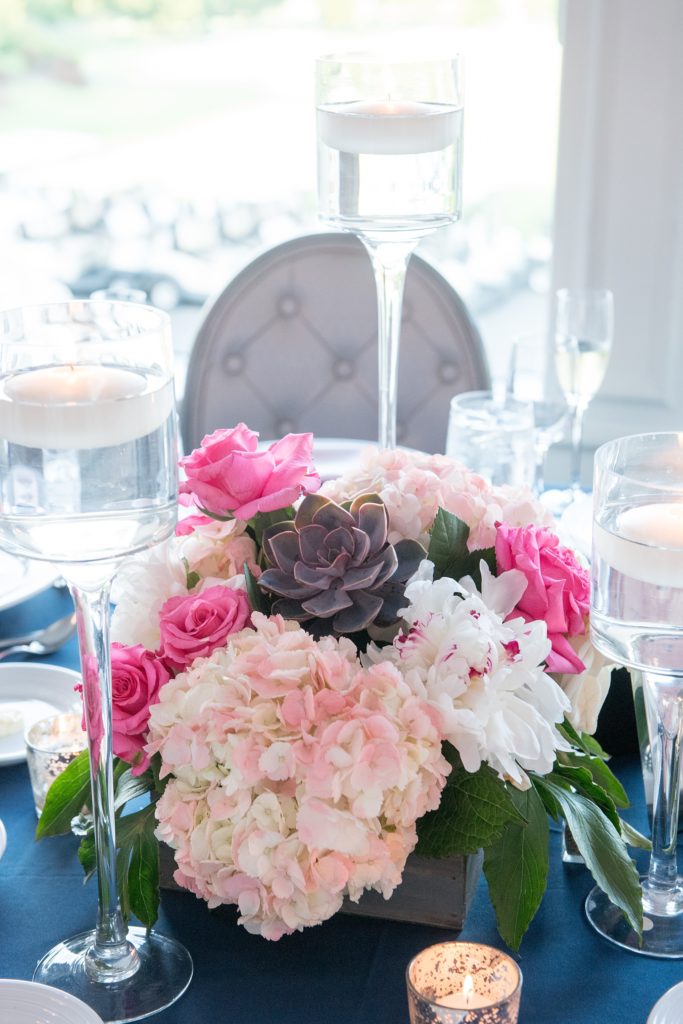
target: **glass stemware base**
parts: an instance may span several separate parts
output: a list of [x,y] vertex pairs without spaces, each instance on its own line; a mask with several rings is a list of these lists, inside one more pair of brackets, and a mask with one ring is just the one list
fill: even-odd
[[95,931],[83,932],[56,945],[39,961],[32,980],[61,989],[80,999],[94,1009],[106,1024],[118,1024],[143,1019],[164,1009],[174,1003],[187,989],[193,974],[192,960],[186,949],[173,939],[139,927],[129,928],[127,937],[137,953],[139,965],[136,971],[125,980],[108,983],[93,981],[86,968],[86,954],[95,941]]
[[604,938],[613,944],[641,955],[666,959],[683,959],[683,887],[678,890],[680,897],[672,906],[670,898],[663,913],[655,913],[650,907],[650,901],[647,894],[647,875],[641,877],[644,893],[644,912],[642,941],[632,928],[619,908],[612,904],[604,892],[597,885],[588,895],[585,905],[586,915],[593,928]]

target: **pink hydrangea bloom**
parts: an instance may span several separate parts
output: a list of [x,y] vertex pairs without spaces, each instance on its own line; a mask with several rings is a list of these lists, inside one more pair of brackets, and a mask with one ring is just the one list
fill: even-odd
[[548,511],[525,488],[494,487],[483,478],[447,456],[397,450],[379,450],[370,448],[363,451],[358,469],[323,485],[321,492],[339,503],[361,493],[378,493],[387,508],[389,517],[389,542],[395,543],[404,538],[416,539],[427,548],[429,541],[429,532],[439,506],[456,515],[470,527],[469,547],[473,550],[493,546],[496,534],[495,523],[502,520],[514,526],[551,523]]
[[505,523],[497,526],[495,547],[498,572],[513,569],[521,570],[528,583],[511,616],[520,614],[528,621],[541,620],[545,622],[552,647],[547,659],[548,670],[560,673],[578,673],[584,671],[585,665],[568,639],[585,633],[590,603],[590,574],[580,565],[572,551],[562,545],[556,535],[549,530],[532,526],[516,529]]
[[316,641],[296,623],[255,614],[253,627],[232,635],[229,643],[169,682],[162,690],[160,703],[152,709],[149,753],[160,751],[163,774],[171,777],[157,805],[158,836],[175,848],[176,881],[213,905],[235,903],[246,929],[272,939],[323,921],[338,910],[345,895],[356,901],[367,887],[389,896],[400,880],[405,861],[416,842],[416,819],[437,806],[449,767],[441,754],[440,713],[412,692],[396,668],[386,663],[363,669],[351,641],[328,638]]
[[231,513],[238,519],[249,520],[258,512],[268,512],[284,508],[296,501],[302,494],[318,490],[320,479],[312,464],[312,434],[290,434],[261,451],[257,451],[258,435],[241,422],[236,428],[218,430],[203,439],[201,446],[179,462],[186,475],[179,488],[182,495],[191,495],[196,504],[210,512],[221,515]]
[[198,657],[206,657],[217,647],[222,645],[230,634],[238,631],[246,625],[249,619],[250,609],[246,594],[243,590],[219,585],[206,588],[196,594],[192,593],[182,597],[171,597],[162,607],[160,613],[160,655],[176,670],[184,669]]

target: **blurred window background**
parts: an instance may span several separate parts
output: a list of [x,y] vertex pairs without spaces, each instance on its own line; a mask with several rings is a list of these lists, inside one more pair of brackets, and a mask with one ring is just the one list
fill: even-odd
[[3,0],[0,35],[0,304],[6,306],[92,292],[119,282],[147,292],[150,301],[172,312],[180,391],[202,304],[261,250],[298,234],[321,229],[315,211],[314,57],[322,53],[414,41],[439,53],[463,53],[466,63],[464,214],[462,222],[427,239],[419,249],[455,284],[480,327],[494,372],[499,372],[513,333],[545,327],[547,311],[561,66],[556,0]]

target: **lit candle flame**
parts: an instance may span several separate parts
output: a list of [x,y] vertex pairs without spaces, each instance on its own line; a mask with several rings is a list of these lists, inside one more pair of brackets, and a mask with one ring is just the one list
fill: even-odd
[[470,1006],[472,997],[474,993],[474,987],[473,980],[469,972],[464,979],[462,993],[466,1008]]

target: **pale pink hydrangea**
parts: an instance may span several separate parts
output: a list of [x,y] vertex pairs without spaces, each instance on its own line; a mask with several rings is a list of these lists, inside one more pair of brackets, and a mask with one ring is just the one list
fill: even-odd
[[484,761],[521,788],[528,785],[526,770],[546,774],[552,769],[556,750],[567,748],[556,728],[570,709],[570,703],[557,683],[543,670],[550,647],[544,622],[526,622],[521,618],[503,621],[516,604],[526,584],[523,574],[515,569],[494,578],[483,561],[481,594],[469,578],[458,582],[446,577],[433,581],[433,564],[425,560],[406,590],[407,608],[403,610],[406,624],[394,641],[393,648],[370,648],[367,657],[371,660],[393,660],[414,692],[428,700],[441,713],[444,736],[457,748],[465,768],[474,773]]
[[416,820],[437,806],[449,767],[441,753],[440,713],[412,692],[397,668],[387,663],[363,669],[353,644],[347,639],[314,639],[296,623],[254,614],[253,626],[229,637],[226,645],[167,683],[160,692],[160,702],[151,708],[149,754],[161,752],[163,775],[171,775],[157,808],[158,836],[175,849],[176,881],[213,905],[235,903],[247,930],[272,938],[324,921],[338,910],[345,895],[356,901],[367,887],[389,896],[399,882],[406,859],[416,843]]
[[387,507],[389,518],[389,542],[395,543],[404,538],[415,539],[427,547],[432,523],[440,506],[456,515],[470,527],[469,549],[489,548],[495,542],[495,523],[502,520],[512,526],[522,526],[534,523],[548,526],[552,520],[546,509],[525,488],[494,487],[483,478],[449,457],[402,450],[380,450],[369,448],[362,452],[358,468],[323,485],[320,492],[338,502],[349,499],[360,493],[378,493]]

